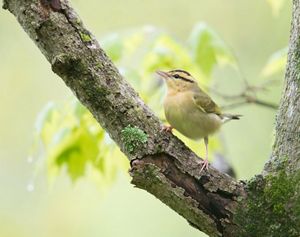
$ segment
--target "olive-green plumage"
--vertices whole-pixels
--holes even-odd
[[[168,94],[164,101],[164,105],[165,115],[167,120],[172,127],[176,129],[184,135],[192,139],[199,139],[209,135],[217,131],[220,127],[222,123],[222,119],[215,113],[205,111],[212,110],[214,109],[212,105],[207,106],[207,110],[204,104],[203,106],[203,101],[199,92],[193,91],[184,91],[184,92]]]
[[[188,72],[179,69],[166,72],[158,71],[157,73],[165,80],[168,88],[167,94],[164,100],[164,105],[165,115],[172,128],[174,128],[187,137],[194,139],[199,139],[204,138],[205,144],[207,150],[208,136],[216,132],[224,122],[234,119],[239,119],[239,115],[222,114],[221,110],[211,98],[200,88],[195,80]],[[204,166],[208,168],[207,156],[207,152]]]

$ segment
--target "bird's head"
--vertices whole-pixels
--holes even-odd
[[[164,79],[167,85],[168,89],[169,90],[182,91],[191,90],[196,87],[198,86],[196,81],[195,80],[191,75],[191,74],[186,71],[179,69],[175,69],[177,70],[172,70],[167,72],[159,71],[156,72],[158,75]]]

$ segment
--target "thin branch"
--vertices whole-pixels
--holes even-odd
[[[260,100],[256,98],[252,97],[240,97],[246,100],[236,102],[226,105],[220,107],[225,110],[236,108],[244,105],[253,104],[259,105],[264,107],[276,110],[278,109],[278,105],[268,102]]]
[[[255,104],[265,107],[276,110],[280,107],[276,104],[275,104],[268,102],[257,99],[256,98],[255,100],[251,102],[254,104]]]
[[[238,100],[239,101],[226,105],[220,107],[223,109],[230,109],[242,106],[249,104],[254,104],[262,106],[267,108],[276,110],[278,109],[278,105],[257,98],[257,93],[261,91],[267,91],[269,88],[271,86],[278,82],[277,80],[269,80],[260,85],[250,85],[248,82],[247,85],[243,91],[235,95],[230,95],[222,93],[212,88],[208,89],[212,92],[225,100],[229,100],[233,101],[234,100]]]
[[[241,101],[232,103],[228,105],[221,106],[221,108],[226,109],[230,109],[249,104],[256,104],[270,109],[274,109],[276,110],[278,109],[278,105],[258,99],[256,95],[256,92],[262,91],[266,91],[270,88],[267,88],[271,86],[278,83],[278,80],[273,80],[273,79],[265,81],[260,85],[251,85],[246,78],[246,77],[242,69],[240,62],[233,49],[231,49],[231,53],[235,59],[236,65],[235,69],[236,69],[243,83],[244,88],[241,92],[236,95],[228,95],[221,93],[216,90],[212,88],[206,88],[210,91],[226,100],[243,100]]]

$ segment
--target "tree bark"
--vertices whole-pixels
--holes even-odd
[[[94,37],[83,25],[81,21],[67,0],[4,0],[3,8],[7,9],[16,16],[20,24],[39,48],[50,63],[54,72],[60,76],[77,97],[91,112],[97,120],[126,155],[131,162],[132,183],[138,187],[147,190],[182,216],[193,226],[211,236],[284,236],[278,233],[289,233],[289,236],[299,236],[299,224],[300,209],[298,197],[299,193],[299,123],[300,119],[299,102],[299,87],[300,81],[299,68],[299,23],[300,17],[299,0],[294,1],[294,11],[292,32],[288,66],[286,77],[286,85],[278,117],[276,129],[276,140],[272,156],[263,173],[250,181],[246,185],[210,167],[209,171],[199,172],[199,158],[179,140],[172,135],[161,131],[161,123],[143,102],[132,88],[122,77],[111,61],[100,47]]]

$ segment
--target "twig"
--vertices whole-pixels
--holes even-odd
[[[279,81],[276,80],[269,80],[260,85],[251,85],[247,82],[243,91],[235,95],[232,95],[224,94],[212,88],[209,89],[211,92],[224,99],[225,100],[239,100],[239,101],[232,103],[228,105],[225,105],[220,108],[224,109],[230,109],[238,107],[243,105],[250,104],[255,104],[272,109],[278,109],[278,105],[275,104],[270,102],[265,101],[258,99],[256,93],[260,91],[266,91],[269,89],[268,87]]]
[[[272,109],[276,110],[277,108],[278,110],[278,105],[268,102],[257,99],[249,101],[245,100],[247,101],[241,101],[227,105],[220,107],[225,110],[228,109],[236,108],[237,107],[248,104],[255,104]]]
[[[231,52],[236,62],[236,66],[235,68],[241,79],[244,85],[244,88],[241,93],[239,93],[235,95],[229,95],[221,93],[211,88],[206,88],[210,91],[226,100],[243,100],[241,101],[235,102],[231,104],[220,107],[224,109],[229,109],[237,107],[248,104],[255,104],[266,107],[272,109],[278,109],[278,105],[269,102],[263,101],[257,98],[256,93],[260,91],[268,91],[268,87],[273,85],[279,81],[273,79],[265,81],[260,85],[251,85],[246,78],[246,77],[242,69],[242,67],[238,58],[234,51],[231,48]]]
[[[278,109],[278,105],[276,104],[275,104],[268,102],[257,99],[252,103],[259,105],[270,108],[270,109],[274,109],[276,110]]]

